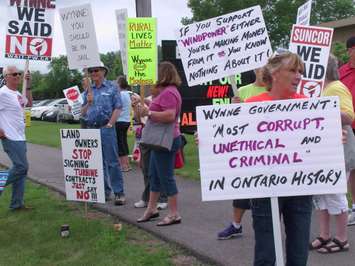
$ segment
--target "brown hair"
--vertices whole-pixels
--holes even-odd
[[[118,77],[117,80],[118,85],[120,89],[126,90],[130,90],[130,88],[126,79],[125,76],[122,75]]]
[[[156,85],[158,88],[165,87],[171,85],[180,86],[181,82],[181,81],[180,77],[175,67],[172,63],[165,61],[164,61],[159,64],[158,71],[158,79]]]
[[[304,64],[302,60],[297,54],[293,53],[287,51],[281,54],[276,55],[269,58],[268,62],[263,68],[263,70],[262,79],[268,89],[270,90],[272,86],[272,74],[278,70],[283,67],[287,67],[289,69],[296,68],[300,68],[303,73],[304,69]]]

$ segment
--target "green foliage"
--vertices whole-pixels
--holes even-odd
[[[298,7],[303,4],[306,0],[246,0],[242,1],[220,0],[189,0],[188,5],[191,9],[193,14],[192,18],[183,18],[182,21],[185,25],[190,23],[203,20],[236,11],[256,5],[260,5],[262,9],[264,17],[271,41],[274,47],[279,46],[287,46],[289,41],[289,37],[292,27],[296,20]],[[353,0],[326,0],[318,1],[312,1],[311,25],[316,25],[320,23],[349,17],[355,15],[355,6]]]
[[[333,44],[332,53],[338,58],[340,66],[341,65],[345,63],[348,62],[349,58],[349,56],[347,52],[346,45],[343,43],[337,42]]]
[[[59,98],[65,97],[62,90],[72,86],[78,85],[80,87],[81,82],[83,77],[83,72],[76,70],[69,70],[68,65],[67,56],[61,56],[59,57],[53,58],[49,66],[49,72],[46,74],[41,74],[40,72],[36,71],[32,73],[32,83],[33,95],[34,99]],[[121,59],[119,52],[108,52],[108,53],[100,55],[102,61],[110,70],[108,74],[107,79],[112,80],[116,80],[117,76],[123,74]]]

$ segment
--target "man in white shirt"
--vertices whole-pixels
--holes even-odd
[[[12,184],[12,197],[10,205],[10,209],[15,210],[21,210],[26,209],[23,198],[25,187],[25,179],[27,175],[28,165],[26,154],[25,124],[24,119],[24,107],[32,105],[32,97],[30,89],[30,74],[26,72],[26,90],[23,96],[18,90],[17,90],[21,82],[21,74],[15,66],[8,66],[3,69],[3,75],[6,85],[0,88],[0,137],[4,150],[8,155],[12,163],[12,167],[9,171],[9,175],[6,185]]]

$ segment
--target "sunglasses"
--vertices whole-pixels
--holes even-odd
[[[102,69],[98,68],[93,68],[95,69],[88,69],[89,74],[90,73],[94,73],[95,71],[95,73],[100,71]]]
[[[20,76],[23,74],[19,72],[14,72],[16,73],[12,73],[6,74],[11,76],[14,77]]]

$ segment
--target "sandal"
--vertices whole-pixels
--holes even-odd
[[[321,237],[318,237],[314,239],[309,245],[309,250],[314,250],[319,249],[327,245],[331,240],[331,238],[327,239],[325,239]],[[312,244],[316,241],[320,242],[319,243],[318,245],[314,245]]]
[[[175,224],[177,224],[181,223],[181,217],[177,215],[173,216],[167,215],[164,219],[157,224],[157,226],[167,226]]]
[[[316,251],[322,254],[327,254],[341,252],[348,251],[350,246],[347,240],[342,242],[335,238],[334,238],[325,246],[324,246]]]
[[[137,223],[141,223],[150,221],[155,218],[159,217],[159,212],[152,213],[146,212],[145,212],[143,216],[137,219]]]

